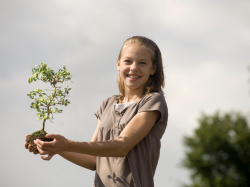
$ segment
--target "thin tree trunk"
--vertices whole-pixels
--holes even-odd
[[[44,131],[45,127],[45,123],[46,119],[43,119],[43,126],[42,130]]]

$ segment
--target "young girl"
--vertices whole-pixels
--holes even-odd
[[[133,36],[125,41],[123,45],[117,60],[117,68],[119,72],[118,79],[118,84],[120,95],[114,96],[104,100],[99,109],[95,114],[98,120],[98,124],[92,138],[91,142],[77,142],[66,138],[57,134],[47,134],[46,137],[55,139],[51,142],[44,142],[38,139],[34,141],[41,155],[48,155],[48,157],[40,156],[43,160],[50,160],[56,153],[70,161],[85,168],[92,170],[96,170],[94,186],[99,187],[153,187],[154,183],[153,179],[159,157],[161,144],[160,140],[163,135],[167,125],[168,115],[168,110],[162,89],[164,85],[164,74],[162,64],[161,52],[156,44],[151,40],[145,37],[139,36]],[[30,145],[25,144],[26,149],[37,154]]]

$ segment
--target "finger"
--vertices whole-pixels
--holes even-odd
[[[37,147],[38,151],[40,154],[41,155],[53,154],[52,151],[49,151],[45,150],[47,151],[40,149],[42,148]]]
[[[33,146],[29,145],[29,152],[33,152],[34,154],[38,154],[37,148],[36,150]]]
[[[48,161],[55,155],[52,154],[50,154],[46,157],[42,156],[40,157],[44,160],[48,160]]]
[[[28,149],[28,145],[29,145],[27,142],[24,144],[26,149]],[[27,133],[26,138],[29,136]]]
[[[26,143],[24,144],[24,145],[27,150],[29,145],[30,144]]]
[[[29,143],[28,150],[29,148],[29,152],[33,152],[33,148]]]
[[[35,142],[34,143],[41,148],[48,147],[54,146],[53,145],[53,143],[51,142],[45,142],[38,139],[37,139],[33,141]]]
[[[46,134],[46,138],[57,139],[59,139],[61,136],[62,135],[56,134]]]
[[[34,141],[34,142],[37,146],[37,150],[38,148],[44,151],[48,151],[47,150],[53,147],[53,145],[49,145],[45,144],[47,142],[39,141],[41,142],[38,141]]]
[[[38,150],[33,148],[32,152],[34,153],[32,154],[36,154],[35,155],[39,153]]]

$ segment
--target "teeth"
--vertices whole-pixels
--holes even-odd
[[[130,78],[139,78],[141,76],[135,76],[129,75]]]

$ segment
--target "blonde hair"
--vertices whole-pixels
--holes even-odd
[[[151,60],[154,66],[155,64],[156,66],[156,72],[152,75],[151,75],[146,83],[143,91],[143,95],[150,94],[148,93],[155,92],[159,92],[163,94],[164,94],[162,88],[164,88],[165,84],[163,67],[162,58],[160,50],[156,44],[151,40],[145,37],[141,36],[134,36],[130,38],[129,38],[124,42],[122,47],[118,56],[118,60],[120,60],[122,55],[122,51],[124,47],[125,46],[129,44],[134,43],[138,44],[138,45],[146,47],[146,49],[148,49],[151,54]],[[120,95],[117,96],[117,101],[118,99],[121,103],[122,102],[125,96],[125,87],[124,82],[121,78],[119,73],[118,78],[118,86],[120,94]]]

